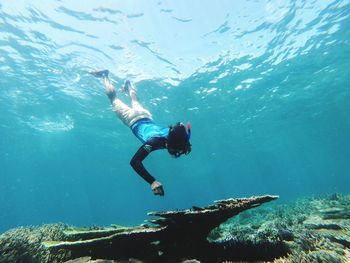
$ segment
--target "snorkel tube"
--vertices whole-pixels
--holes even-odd
[[[191,129],[189,121],[187,124],[187,128],[188,132],[187,131],[188,135],[188,142],[189,142],[191,135]]]

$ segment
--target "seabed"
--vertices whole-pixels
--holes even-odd
[[[234,199],[220,200],[207,207],[192,207],[192,209],[161,212],[152,212],[148,215],[159,217],[139,226],[129,227],[114,225],[107,227],[101,227],[79,228],[62,224],[55,224],[30,227],[21,227],[9,230],[0,236],[0,262],[31,262],[35,263],[58,262],[76,263],[95,262],[104,263],[121,262],[194,262],[273,262],[277,263],[288,262],[350,262],[350,196],[338,194],[328,195],[299,200],[286,204],[273,204],[255,208],[265,203],[278,199],[278,196],[268,195]]]

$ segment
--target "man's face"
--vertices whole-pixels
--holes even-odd
[[[188,155],[191,151],[191,145],[185,144],[187,145],[184,145],[172,148],[173,147],[168,147],[168,150],[171,155],[184,154]]]

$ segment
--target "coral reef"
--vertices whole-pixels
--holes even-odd
[[[144,225],[133,227],[124,227],[116,225],[105,227],[78,228],[61,224],[12,229],[0,236],[0,262],[57,262],[78,263],[97,262],[101,263],[142,262],[249,262],[273,262],[277,263],[292,262],[350,262],[350,196],[336,194],[329,196],[316,197],[295,202],[265,206],[252,210],[250,209],[277,198],[276,196],[264,196],[216,201],[216,204],[204,208],[196,207],[186,210],[148,213],[159,218],[148,220]]]
[[[248,211],[230,220],[210,233],[209,238],[216,241],[226,242],[229,240],[243,242],[253,241],[260,242],[263,240],[273,242],[283,242],[289,251],[287,255],[273,261],[277,263],[288,262],[350,262],[350,197],[336,194],[329,197],[325,196],[302,200],[295,203],[291,203],[263,208],[254,211],[254,213]]]
[[[251,208],[256,207],[264,203],[277,199],[277,196],[264,196],[216,201],[216,205],[212,205],[204,208],[195,207],[187,210],[160,212],[152,212],[148,215],[161,217],[148,221],[152,226],[145,225],[140,227],[125,228],[121,227],[89,231],[66,231],[65,236],[69,241],[58,242],[52,241],[42,243],[53,252],[62,249],[70,251],[72,257],[92,256],[94,258],[123,259],[127,259],[132,257],[142,259],[149,262],[172,262],[176,259],[179,260],[189,258],[195,258],[201,260],[216,260],[221,257],[226,258],[227,254],[225,244],[217,243],[209,243],[206,238],[210,231],[224,222],[229,218]]]
[[[191,209],[179,211],[153,212],[148,215],[161,217],[160,218],[147,221],[152,225],[146,225],[135,227],[127,227],[113,226],[106,228],[81,229],[73,228],[59,228],[52,226],[57,232],[56,236],[41,234],[44,230],[51,231],[49,226],[41,228],[34,228],[32,232],[22,229],[13,230],[4,234],[1,238],[3,244],[0,248],[3,256],[2,263],[11,258],[13,262],[63,262],[77,258],[77,262],[86,260],[85,256],[94,259],[127,260],[132,257],[149,262],[171,262],[188,259],[196,259],[203,260],[216,258],[227,255],[225,244],[217,243],[209,243],[206,237],[211,230],[227,220],[243,211],[259,206],[264,203],[277,199],[279,197],[266,195],[248,198],[231,199],[218,201],[213,205],[203,208],[195,207]],[[21,261],[23,255],[32,256],[31,260]],[[32,236],[41,236],[36,239],[32,243]]]
[[[19,262],[19,263],[36,262],[51,262],[51,255],[49,251],[41,245],[43,241],[56,240],[61,240],[65,238],[64,231],[68,229],[68,226],[63,224],[55,224],[51,225],[45,225],[38,227],[21,227],[10,230],[0,236],[0,263]],[[69,251],[61,251],[54,257],[61,258],[68,258]]]

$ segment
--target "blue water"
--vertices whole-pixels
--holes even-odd
[[[207,205],[218,199],[265,194],[277,194],[284,200],[335,192],[349,193],[350,177],[350,1],[281,1],[277,0],[235,1],[96,1],[0,1],[0,232],[21,225],[34,225],[59,222],[81,226],[118,224],[131,225],[142,223],[148,211],[188,208],[194,205]],[[149,172],[164,185],[165,197],[153,196],[149,185],[132,170],[128,162],[140,146],[140,142],[112,111],[101,80],[91,76],[85,71],[107,68],[120,97],[127,103],[131,100],[119,91],[126,78],[135,84],[142,104],[152,112],[155,122],[166,127],[179,121],[192,123],[192,154],[173,160],[166,151],[155,151],[143,162]]]

